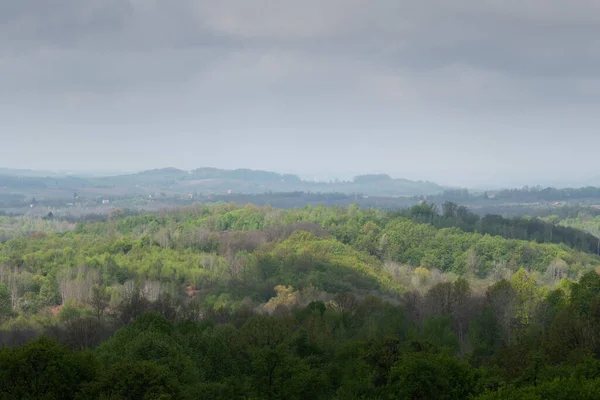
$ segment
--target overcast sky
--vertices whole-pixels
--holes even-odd
[[[533,183],[543,179],[578,180],[600,175],[600,0],[296,0],[0,0],[0,166],[32,169],[107,170],[138,170],[170,166],[188,169],[204,166],[265,169],[322,177],[347,177],[359,173],[385,172],[395,177],[433,180],[441,183],[471,185],[487,182]]]

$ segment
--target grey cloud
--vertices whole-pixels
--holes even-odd
[[[160,135],[171,128],[179,138],[218,132],[225,141],[211,137],[210,142],[228,148],[239,142],[239,161],[252,140],[238,132],[248,130],[255,137],[254,154],[261,154],[261,167],[268,167],[264,142],[284,152],[285,144],[300,134],[319,145],[303,145],[326,159],[326,146],[340,145],[357,158],[363,148],[387,154],[373,161],[375,170],[413,168],[416,157],[394,157],[393,148],[408,145],[424,151],[432,141],[480,152],[485,146],[473,138],[489,140],[504,134],[506,152],[518,153],[506,143],[523,135],[542,136],[534,130],[548,114],[559,116],[552,126],[579,127],[582,138],[596,121],[600,93],[600,4],[597,0],[505,0],[411,1],[385,0],[230,0],[209,1],[185,0],[21,0],[0,2],[0,104],[13,117],[12,127],[23,135],[32,135],[41,128],[30,120],[48,117],[56,133],[71,124],[97,133],[98,127],[115,126],[114,138],[127,134],[130,124],[139,128],[129,135]],[[463,172],[487,158],[480,155],[465,161],[447,159]],[[510,127],[509,133],[487,128],[484,121]],[[500,171],[504,158],[487,161],[488,168]],[[293,158],[285,155],[272,158],[277,165]],[[378,150],[376,143],[391,142],[390,149]],[[215,149],[207,157],[228,152]],[[463,134],[464,138],[449,141],[448,137]],[[443,150],[431,154],[443,158]],[[329,131],[338,138],[325,138]]]
[[[276,2],[268,0],[225,0],[214,2],[183,0],[179,1],[59,0],[51,2],[25,0],[16,2],[4,2],[0,11],[4,46],[18,47],[24,43],[61,47],[103,46],[115,49],[157,51],[164,47],[179,48],[217,47],[223,51],[234,51],[240,48],[290,48],[309,52],[342,53],[371,59],[398,67],[437,68],[454,64],[461,64],[484,69],[497,69],[511,73],[534,75],[594,74],[600,64],[599,38],[600,34],[600,10],[593,1],[581,1],[567,5],[563,0],[506,2],[465,0],[450,3],[439,0],[416,2],[349,0],[283,0]]]
[[[0,42],[4,48],[10,47],[18,51],[20,47],[29,45],[33,48],[44,46],[70,47],[75,45],[83,39],[94,38],[98,44],[105,40],[111,40],[116,38],[114,34],[123,28],[132,12],[126,1],[108,0],[104,2],[87,0],[83,1],[69,0],[46,1],[26,0],[19,1],[8,1],[0,3],[0,30],[2,34]]]

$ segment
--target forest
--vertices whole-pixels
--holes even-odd
[[[558,209],[546,212],[540,215],[541,219],[552,224],[576,229],[590,233],[600,238],[600,208],[585,206],[564,206]]]
[[[465,206],[460,206],[454,202],[446,201],[441,208],[441,214],[436,205],[432,203],[423,203],[401,211],[396,212],[392,215],[405,217],[417,222],[428,223],[438,228],[457,227],[466,232],[479,232],[485,234],[496,235],[510,239],[532,240],[541,243],[563,243],[580,250],[600,255],[600,238],[599,219],[593,217],[600,215],[600,210],[590,207],[572,207],[566,206],[553,210],[552,214],[544,218],[526,216],[507,218],[494,214],[488,214],[481,216],[472,212]],[[561,218],[557,213],[565,217]]]
[[[600,263],[595,232],[571,220],[584,219],[588,209],[559,211],[553,216],[510,218],[490,215],[481,217],[451,201],[439,208],[426,202],[402,211],[316,206],[289,209],[225,203],[193,206],[150,213],[113,209],[107,218],[73,221],[56,218],[0,217],[0,399],[466,399],[594,399],[600,387]]]

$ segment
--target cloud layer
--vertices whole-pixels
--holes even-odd
[[[593,132],[600,97],[600,2],[588,0],[477,1],[473,0],[412,2],[388,0],[221,0],[217,2],[149,0],[22,0],[0,2],[0,103],[7,113],[5,142],[16,150],[2,155],[8,164],[66,167],[66,162],[48,159],[27,147],[33,137],[49,142],[56,154],[76,153],[103,134],[105,141],[96,145],[109,153],[122,138],[120,168],[144,168],[160,162],[185,167],[204,165],[262,167],[272,169],[317,172],[321,171],[382,170],[406,176],[448,179],[440,170],[479,178],[519,172],[533,163],[536,174],[561,172],[551,163],[556,145],[539,140],[569,136],[572,144],[598,141]],[[579,168],[594,169],[587,146],[582,157],[573,157],[571,175]],[[167,142],[166,137],[198,147],[198,157],[188,149],[152,145]],[[447,144],[460,153],[460,162],[442,151],[432,149],[431,143]],[[295,147],[320,158],[306,166],[306,157],[286,150],[302,139]],[[134,143],[146,139],[148,149],[141,155],[133,155]],[[102,163],[97,157],[88,157],[89,168],[97,168]],[[485,154],[487,169],[475,164],[480,154]],[[413,166],[423,159],[431,172]],[[522,146],[534,146],[535,151],[521,151]],[[222,158],[234,153],[233,161]],[[501,157],[493,150],[506,151]]]

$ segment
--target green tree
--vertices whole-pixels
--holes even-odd
[[[422,338],[442,349],[447,350],[449,354],[454,354],[458,351],[459,343],[457,337],[452,328],[452,322],[450,316],[446,315],[436,315],[426,319],[423,326]]]
[[[589,315],[593,302],[600,294],[600,276],[595,271],[591,271],[582,276],[578,283],[571,286],[571,302],[576,312],[581,315]]]
[[[73,354],[66,347],[58,345],[55,340],[47,338],[41,338],[30,342],[20,348],[5,348],[0,351],[0,380],[2,387],[0,398],[5,399],[75,399],[82,385],[90,381],[95,377],[97,365],[94,359],[88,354]]]
[[[514,317],[519,321],[521,325],[526,325],[530,323],[538,303],[541,299],[540,292],[538,287],[534,279],[522,269],[519,269],[513,276],[511,280],[511,285],[515,292],[516,296],[514,308]]]
[[[146,361],[137,362],[125,361],[113,365],[109,368],[102,369],[102,371],[96,379],[85,387],[82,398],[97,399],[117,399],[121,400],[132,399],[157,400],[174,400],[182,398],[182,391],[175,376],[167,367],[158,365],[152,362]]]
[[[426,352],[409,352],[403,356],[402,360],[392,367],[390,377],[390,385],[389,390],[390,398],[411,399],[464,399],[475,393],[476,387],[473,373],[469,365],[451,356]]]

